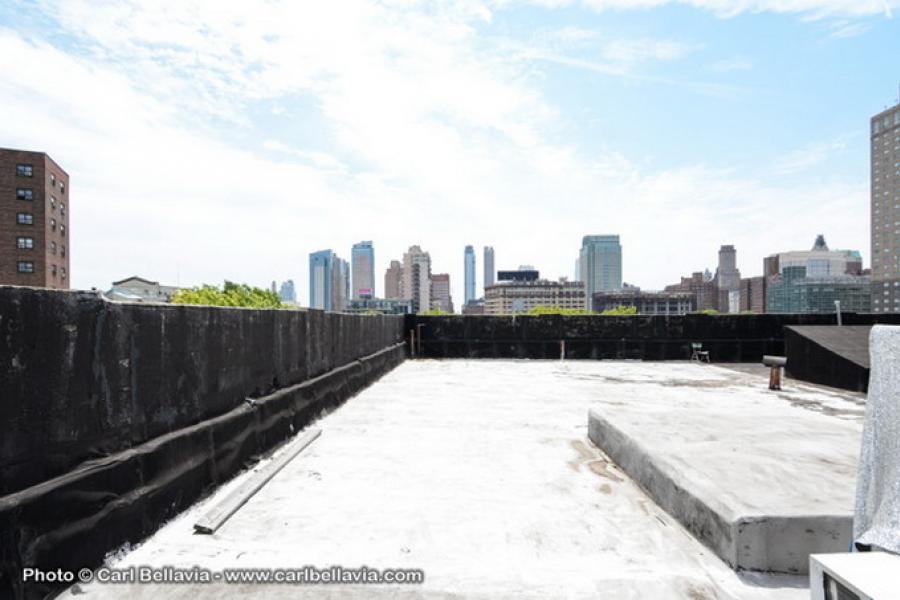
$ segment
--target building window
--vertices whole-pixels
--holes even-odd
[[[61,245],[60,250],[61,248],[61,256],[64,257],[66,256],[66,249],[65,245]],[[55,252],[55,242],[54,244],[54,254]]]
[[[33,166],[29,164],[18,164],[16,167],[16,175],[23,177],[33,177]]]
[[[53,187],[55,187],[56,183],[56,178],[54,174],[52,172],[50,175],[50,185]]]
[[[22,200],[29,201],[33,200],[33,190],[30,188],[17,188],[16,192],[16,196],[18,200]]]
[[[30,213],[17,213],[17,224],[24,225],[33,225],[33,215]]]
[[[53,218],[51,218],[50,221],[50,227],[52,231],[55,231],[56,229],[56,220]]]
[[[29,249],[27,250],[33,249],[34,245],[34,239],[30,237],[17,237],[17,248],[20,249]]]
[[[60,182],[60,190],[61,194],[65,194],[65,184],[64,182]]]
[[[31,261],[17,261],[17,269],[19,273],[34,273],[34,263]]]
[[[64,202],[60,202],[60,212],[62,216],[65,216],[66,208],[65,204]]]
[[[51,254],[56,255],[57,251],[57,246],[56,242],[51,241],[50,245],[51,253]],[[63,251],[63,255],[64,257],[64,253]]]
[[[67,274],[66,269],[67,268],[63,267],[61,269],[61,277],[62,279],[66,279]]]
[[[50,198],[50,205],[51,211],[55,211],[56,207],[56,198],[52,196]]]
[[[51,265],[51,275],[54,277],[56,277],[57,273],[57,269],[56,265]]]
[[[65,229],[66,231],[65,225],[61,224],[60,227],[60,233],[62,237],[65,237]]]

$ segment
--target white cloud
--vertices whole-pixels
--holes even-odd
[[[601,51],[602,57],[614,63],[623,64],[631,64],[648,60],[669,61],[682,58],[688,54],[694,49],[693,45],[667,40],[657,40],[638,39],[634,40],[613,40],[604,45]]]
[[[871,29],[871,24],[867,23],[853,22],[845,20],[840,20],[828,25],[830,32],[829,37],[837,39],[856,37],[865,33]]]
[[[654,8],[671,4],[679,4],[711,11],[720,17],[727,18],[746,13],[756,13],[767,12],[804,15],[814,18],[838,16],[851,17],[861,17],[882,15],[888,18],[892,18],[892,9],[900,7],[900,0],[583,0],[584,4],[598,10],[621,10]]]
[[[712,68],[714,71],[721,72],[726,72],[750,70],[753,68],[753,62],[749,58],[741,56],[736,56],[732,58],[718,61],[712,64]]]
[[[794,238],[808,226],[800,215],[771,224],[771,211],[784,205],[817,207],[816,229],[846,231],[848,247],[865,238],[865,225],[848,230],[845,217],[865,191],[836,181],[776,189],[755,176],[695,167],[648,173],[615,151],[590,155],[573,143],[557,141],[568,120],[529,76],[536,58],[638,78],[632,66],[647,60],[676,60],[691,49],[676,42],[610,42],[570,30],[567,41],[600,43],[596,62],[551,54],[510,57],[477,33],[477,25],[492,20],[491,11],[475,3],[438,10],[427,4],[392,7],[370,4],[269,2],[259,4],[188,1],[168,5],[140,2],[105,5],[74,1],[49,5],[69,36],[67,51],[0,29],[0,107],[3,144],[47,151],[71,173],[73,284],[98,287],[131,274],[187,284],[234,279],[265,285],[272,279],[295,278],[305,301],[308,253],[328,246],[347,258],[352,242],[374,239],[379,270],[413,243],[432,251],[435,272],[450,271],[457,303],[462,289],[462,248],[466,244],[495,246],[498,268],[533,262],[548,276],[570,275],[582,235],[617,231],[624,237],[626,280],[654,288],[711,263],[720,243],[736,243],[743,258],[771,253],[773,240]],[[314,128],[304,121],[305,112],[314,113]]]
[[[848,136],[841,136],[832,140],[809,144],[780,158],[772,168],[772,172],[778,175],[791,175],[804,172],[821,165],[847,149]]]

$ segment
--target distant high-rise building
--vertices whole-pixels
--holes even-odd
[[[467,244],[464,251],[464,302],[469,303],[475,299],[475,256],[473,246]]]
[[[335,255],[330,249],[311,253],[309,257],[309,307],[324,310],[333,310],[332,296],[334,263]]]
[[[402,271],[401,288],[401,297],[411,301],[413,313],[425,312],[431,308],[431,264],[430,255],[415,244],[404,254]]]
[[[436,308],[444,312],[452,313],[454,310],[450,289],[450,278],[449,274],[433,274],[431,277],[431,307]]]
[[[492,246],[485,246],[484,249],[483,259],[484,279],[484,288],[494,284],[495,280],[495,273],[494,250]]]
[[[344,311],[348,305],[350,288],[349,281],[349,264],[329,250],[323,250],[309,254],[310,293],[310,307],[330,311]]]
[[[584,282],[585,294],[585,305],[590,306],[593,294],[599,291],[610,291],[622,288],[622,250],[619,235],[589,235],[584,236],[579,256],[580,281]]]
[[[348,261],[335,257],[335,288],[336,293],[333,301],[334,311],[339,312],[346,310],[348,308],[351,297],[351,289],[350,276],[351,270]]]
[[[870,207],[871,223],[870,233],[872,260],[871,291],[871,308],[874,313],[900,312],[900,228],[897,224],[900,220],[900,180],[897,176],[897,166],[900,162],[900,104],[871,117],[871,163],[870,178],[871,203]]]
[[[733,245],[722,245],[718,254],[718,265],[715,280],[718,287],[720,296],[719,303],[719,311],[735,313],[740,312],[740,272],[736,266],[736,251]]]
[[[767,276],[758,276],[740,280],[740,312],[766,313]]]
[[[680,283],[669,285],[665,287],[665,291],[674,291],[672,292],[684,291],[692,293],[696,298],[695,306],[697,311],[715,310],[719,310],[719,289],[708,270],[704,272],[693,272],[690,277],[681,277]]]
[[[353,245],[351,253],[352,275],[352,299],[371,298],[375,297],[374,254],[374,249],[371,241],[363,241]]]
[[[637,314],[646,315],[682,315],[696,310],[696,295],[689,291],[643,291],[632,286],[626,286],[620,290],[595,293],[592,300],[592,311],[601,313],[621,307],[633,307],[637,309]]]
[[[736,251],[733,245],[724,245],[720,247],[718,255],[718,267],[716,271],[716,282],[720,290],[735,290],[739,288],[740,284],[740,272],[736,266]]]
[[[278,293],[279,297],[282,301],[289,302],[296,302],[296,294],[294,281],[289,279],[281,284]]]
[[[68,229],[70,220],[69,175],[45,153],[4,149],[0,149],[0,249],[0,284],[66,289],[70,289],[70,233]]]
[[[392,260],[389,267],[385,273],[385,288],[384,295],[386,299],[401,299],[402,277],[402,264],[396,260]]]
[[[766,313],[833,313],[836,309],[835,301],[840,301],[841,311],[866,313],[871,311],[871,300],[872,290],[870,278],[866,276],[843,275],[823,276],[809,276],[805,266],[790,266],[782,269],[782,273],[771,278],[767,285]]]
[[[857,250],[830,250],[823,235],[819,234],[810,250],[784,252],[769,256],[764,263],[767,275],[765,279],[766,312],[833,312],[835,308],[834,301],[839,300],[843,311],[868,312],[878,306],[871,296],[874,286],[870,278],[861,276],[862,257]],[[768,275],[770,269],[775,270],[774,275]]]
[[[770,277],[774,275],[783,274],[785,268],[801,266],[805,268],[807,277],[820,277],[850,275],[860,275],[862,259],[859,252],[855,250],[830,250],[823,235],[821,234],[816,237],[814,244],[810,250],[791,251],[774,254],[764,259],[764,275]]]
[[[588,306],[584,292],[584,286],[582,282],[570,282],[563,278],[558,281],[536,280],[499,282],[485,290],[484,307],[484,314],[491,315],[511,314],[528,312],[531,308],[540,307],[585,310]]]

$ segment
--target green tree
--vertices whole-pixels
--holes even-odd
[[[593,313],[591,311],[584,309],[564,308],[557,306],[548,306],[541,305],[530,308],[527,313],[529,316],[552,315],[588,315]]]
[[[180,289],[172,298],[172,303],[236,307],[271,308],[284,308],[279,296],[272,291],[233,282],[225,281],[222,288],[207,284],[197,287]]]
[[[638,310],[636,306],[630,306],[620,305],[614,308],[604,310],[601,314],[604,315],[608,315],[629,316],[638,314]]]
[[[452,315],[453,313],[445,311],[439,308],[434,307],[420,314],[426,316],[439,316]]]

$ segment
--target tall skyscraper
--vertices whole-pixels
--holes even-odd
[[[871,223],[870,235],[872,257],[871,308],[874,313],[900,312],[900,228],[897,224],[900,220],[900,178],[896,177],[900,171],[897,167],[900,162],[900,104],[873,116],[871,120],[871,203],[870,207]]]
[[[442,311],[450,313],[454,311],[450,289],[450,278],[449,274],[433,274],[431,277],[431,307],[436,308]]]
[[[475,300],[475,256],[473,246],[467,244],[464,251],[464,302],[468,303]]]
[[[595,292],[622,289],[622,249],[618,235],[589,235],[584,237],[578,260],[580,271],[580,281],[584,282],[587,306],[591,306],[592,299]]]
[[[309,258],[309,307],[325,310],[333,310],[332,299],[334,260],[334,253],[329,249],[310,253]]]
[[[404,254],[402,270],[401,297],[411,301],[412,312],[416,313],[428,311],[431,306],[431,264],[430,255],[415,244],[409,248],[408,252]]]
[[[323,250],[309,254],[310,298],[309,302],[310,307],[330,311],[343,311],[348,307],[350,289],[349,278],[350,271],[348,262],[340,258],[330,250]]]
[[[68,174],[45,153],[4,149],[0,149],[0,249],[0,284],[66,289],[70,288],[70,272],[69,191]]]
[[[363,241],[353,245],[351,254],[352,274],[352,298],[355,299],[375,297],[374,255],[374,249],[371,241]]]
[[[720,247],[718,255],[718,265],[716,273],[716,282],[720,290],[733,290],[738,289],[740,282],[740,273],[736,266],[736,251],[733,245],[724,245]]]
[[[720,293],[719,311],[735,313],[740,312],[740,273],[736,266],[736,251],[733,245],[721,245],[718,255],[718,266],[716,272],[715,281]]]
[[[402,266],[400,262],[396,260],[392,260],[389,267],[385,273],[385,286],[384,297],[387,299],[399,299],[403,296],[401,295],[402,279]]]
[[[494,284],[495,280],[495,274],[494,251],[493,247],[489,246],[485,246],[484,249],[483,265],[484,273],[484,289]]]
[[[335,256],[333,275],[333,279],[334,283],[333,287],[332,310],[336,312],[344,311],[348,308],[349,304],[351,290],[350,277],[350,266],[347,261]]]
[[[278,294],[281,300],[287,302],[296,302],[296,296],[295,285],[293,280],[289,279],[281,284]]]

